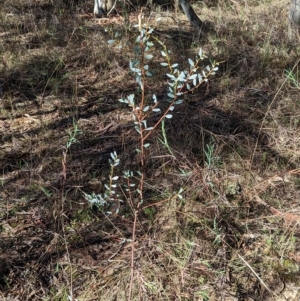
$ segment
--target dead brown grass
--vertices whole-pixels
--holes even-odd
[[[300,256],[299,233],[299,177],[300,149],[299,128],[300,112],[299,89],[283,76],[290,69],[298,80],[299,41],[296,32],[292,40],[288,38],[287,3],[280,1],[229,1],[218,3],[194,3],[200,15],[215,27],[205,38],[195,35],[183,15],[178,11],[178,23],[174,22],[172,11],[156,9],[146,21],[157,28],[155,34],[171,50],[173,61],[184,65],[201,46],[208,58],[221,62],[219,74],[196,92],[185,97],[185,104],[177,108],[165,128],[172,156],[159,140],[163,136],[160,129],[151,137],[147,155],[144,202],[138,213],[136,224],[123,186],[121,192],[125,202],[121,204],[119,214],[108,215],[87,203],[82,193],[102,193],[108,178],[110,153],[116,151],[122,160],[115,173],[121,175],[124,170],[139,171],[140,162],[135,150],[139,145],[138,136],[133,128],[130,109],[118,103],[119,99],[136,92],[136,83],[129,71],[128,62],[134,57],[133,48],[137,33],[131,25],[136,23],[137,13],[97,20],[92,19],[92,1],[83,1],[72,11],[63,5],[55,6],[49,1],[32,2],[16,0],[0,2],[0,164],[1,168],[0,213],[0,300],[68,300],[69,296],[81,301],[96,300],[126,300],[132,283],[132,300],[299,300],[299,273]],[[163,106],[167,81],[164,70],[159,67],[161,49],[156,42],[151,67],[155,75],[147,84],[147,95],[156,94]],[[70,148],[65,148],[76,125],[80,130]],[[117,40],[113,46],[106,43],[111,38]],[[177,194],[180,188],[184,189],[182,200]],[[134,252],[132,238],[135,224]],[[134,264],[132,273],[131,266],[132,255]]]

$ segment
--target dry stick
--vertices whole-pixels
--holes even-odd
[[[252,166],[253,161],[258,145],[259,138],[265,121],[266,117],[268,114],[273,104],[279,93],[285,84],[288,79],[288,77],[287,76],[279,88],[272,100],[268,107],[263,119],[261,123],[261,125],[259,130],[258,135],[254,149],[252,155],[250,159],[250,169],[249,167],[250,171]],[[300,61],[300,59],[298,59],[296,63],[294,65],[291,71],[292,73],[294,70],[297,66]]]
[[[267,290],[270,293],[278,299],[276,300],[282,300],[278,298],[280,297],[268,287],[263,280],[252,267],[240,254],[238,251],[233,249],[228,242],[226,242],[222,237],[222,242],[229,248],[233,251],[232,252],[236,254],[251,271],[254,275],[259,281]],[[206,229],[214,234],[215,232],[207,226],[204,226]],[[186,214],[187,217],[191,216],[188,214]]]
[[[67,149],[65,153],[65,151],[63,151],[62,164],[62,169],[61,174],[62,178],[61,183],[61,214],[64,214],[64,198],[63,196],[65,187],[67,170]],[[70,285],[69,292],[71,300],[73,300],[73,271],[72,264],[70,259],[70,255],[68,247],[65,233],[64,224],[62,226],[63,238],[65,245],[66,252],[69,265],[70,269]]]
[[[63,234],[63,239],[65,244],[67,259],[69,265],[70,271],[70,285],[69,294],[71,295],[69,295],[72,301],[74,300],[73,295],[73,268],[72,263],[70,257],[70,255],[67,242],[66,237],[64,232]]]
[[[131,266],[130,285],[129,290],[128,301],[131,301],[132,290],[134,274],[134,255],[135,247],[134,249],[135,239],[136,224],[137,220],[137,210],[135,210],[134,213],[134,217],[133,230],[132,237],[131,260]]]
[[[245,259],[240,255],[238,251],[234,250],[222,237],[222,242],[228,247],[232,249],[232,252],[236,254],[246,265],[251,271],[254,275],[267,290],[270,293],[274,296],[279,300],[280,300],[278,295],[274,292],[268,288],[268,287],[262,279],[257,273]],[[213,233],[215,232],[207,226],[204,227]],[[188,214],[187,216],[189,216]]]
[[[277,298],[279,299],[279,297],[275,292],[271,291],[268,287],[260,277],[254,270],[248,262],[237,252],[238,257],[242,260],[255,276],[260,282],[267,290],[267,291],[273,295]]]

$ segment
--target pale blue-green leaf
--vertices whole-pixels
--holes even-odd
[[[193,67],[195,64],[192,59],[189,58],[188,61],[190,66]]]
[[[154,45],[153,42],[147,41],[146,45],[150,48]]]
[[[167,96],[173,99],[174,98],[175,98],[174,94],[170,93],[168,93]]]
[[[129,102],[125,99],[119,99],[118,101],[122,103],[127,103]]]
[[[107,191],[108,189],[110,192],[110,189],[108,185],[107,184],[104,185]]]
[[[174,102],[176,103],[174,104],[178,105],[183,103],[183,99],[180,99]]]
[[[202,81],[202,77],[199,73],[198,76],[199,83],[203,82]]]
[[[111,44],[112,44],[116,41],[114,40],[110,40],[106,43]]]
[[[137,153],[141,153],[141,150],[139,149],[135,149]]]
[[[206,74],[204,70],[203,69],[202,73],[205,78],[206,76]]]
[[[168,66],[168,64],[169,63],[163,62],[159,64],[162,66]]]
[[[142,82],[140,77],[136,77],[136,81],[141,87],[142,89]]]
[[[147,128],[147,121],[146,120],[142,120],[142,123],[145,128]]]
[[[130,102],[134,100],[135,95],[133,94],[131,94],[127,96],[128,101]]]
[[[141,70],[138,68],[135,67],[139,65],[139,62],[132,62],[130,61],[129,65],[131,70],[135,72],[139,72]]]
[[[141,69],[133,67],[132,66],[131,70],[136,73],[137,73],[137,75],[141,76]]]
[[[115,176],[111,179],[114,181],[119,179],[119,176]]]
[[[168,77],[174,80],[176,80],[175,76],[171,74],[166,74]]]
[[[209,65],[207,65],[206,68],[207,71],[210,71],[211,69]]]
[[[196,86],[197,84],[197,79],[195,77],[193,80],[193,85]]]
[[[202,58],[203,53],[201,48],[200,47],[198,54],[199,57]]]
[[[141,134],[139,127],[135,126],[135,130],[140,134]]]
[[[147,70],[149,69],[149,65],[144,65],[144,69]]]
[[[169,109],[169,111],[173,111],[174,110],[174,106],[171,106]]]
[[[144,57],[145,57],[145,59],[151,60],[153,57],[154,56],[150,54],[146,54]]]
[[[144,130],[150,131],[153,130],[153,127],[149,127]]]
[[[186,76],[184,72],[181,72],[179,76],[178,77],[178,81],[181,81],[182,82],[186,80]]]
[[[112,189],[113,188],[116,188],[118,186],[115,184],[111,184]]]
[[[177,92],[176,95],[179,96],[183,95],[183,92]]]
[[[151,77],[155,74],[154,73],[149,71],[146,71],[146,76]]]
[[[218,67],[214,67],[213,70],[214,71],[218,71],[219,68]]]
[[[189,80],[192,80],[197,77],[197,74],[193,74],[189,76]]]
[[[168,114],[165,116],[167,119],[170,119],[174,116],[172,114]]]
[[[161,55],[165,57],[167,56],[165,52],[163,51],[161,51]]]
[[[154,112],[158,112],[162,111],[158,108],[155,108],[151,110]]]
[[[155,94],[153,94],[152,98],[154,103],[157,103],[157,98]]]
[[[146,143],[145,145],[144,143],[144,148],[148,148],[150,145],[150,143]]]
[[[176,68],[178,65],[178,63],[176,63],[172,65],[171,68]]]
[[[147,112],[148,111],[150,107],[148,106],[146,106],[143,110],[143,112]]]
[[[153,28],[151,28],[148,30],[148,34],[151,34],[153,32]]]
[[[187,90],[191,90],[191,88],[189,84],[188,83],[186,84]]]

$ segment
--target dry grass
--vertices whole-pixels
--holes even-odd
[[[108,161],[111,152],[117,151],[121,162],[116,171],[120,176],[124,170],[140,170],[140,162],[135,150],[139,145],[138,135],[134,131],[130,109],[119,103],[119,99],[136,92],[136,84],[127,64],[134,57],[133,48],[137,33],[133,26],[137,21],[137,12],[100,20],[91,18],[92,1],[83,1],[71,11],[62,4],[55,7],[51,2],[14,0],[0,2],[0,166],[2,171],[0,197],[0,300],[69,300],[71,295],[78,300],[127,300],[132,282],[132,300],[299,300],[300,225],[300,137],[300,107],[298,82],[299,40],[296,31],[292,39],[288,38],[287,3],[280,1],[236,1],[195,3],[196,11],[214,28],[203,38],[193,32],[183,14],[178,11],[178,22],[174,22],[174,12],[157,8],[153,10],[147,22],[156,28],[155,34],[171,51],[173,61],[185,65],[201,46],[209,59],[221,62],[218,75],[196,92],[185,97],[186,102],[175,110],[173,118],[166,123],[165,130],[173,157],[159,139],[164,138],[160,129],[151,136],[146,161],[146,177],[144,181],[144,203],[138,212],[136,224],[125,189],[121,190],[124,201],[120,207],[120,214],[107,215],[86,201],[82,193],[102,193],[110,171]],[[155,75],[147,84],[147,95],[156,94],[163,106],[167,81],[164,70],[159,67],[161,47],[155,42],[151,67]],[[291,69],[295,83],[284,76]],[[184,189],[183,198],[177,196],[180,187]],[[106,42],[112,39],[117,40],[112,46]],[[132,273],[131,266],[132,255],[134,264]],[[70,140],[73,133],[77,141]],[[136,241],[131,242],[134,231]]]

